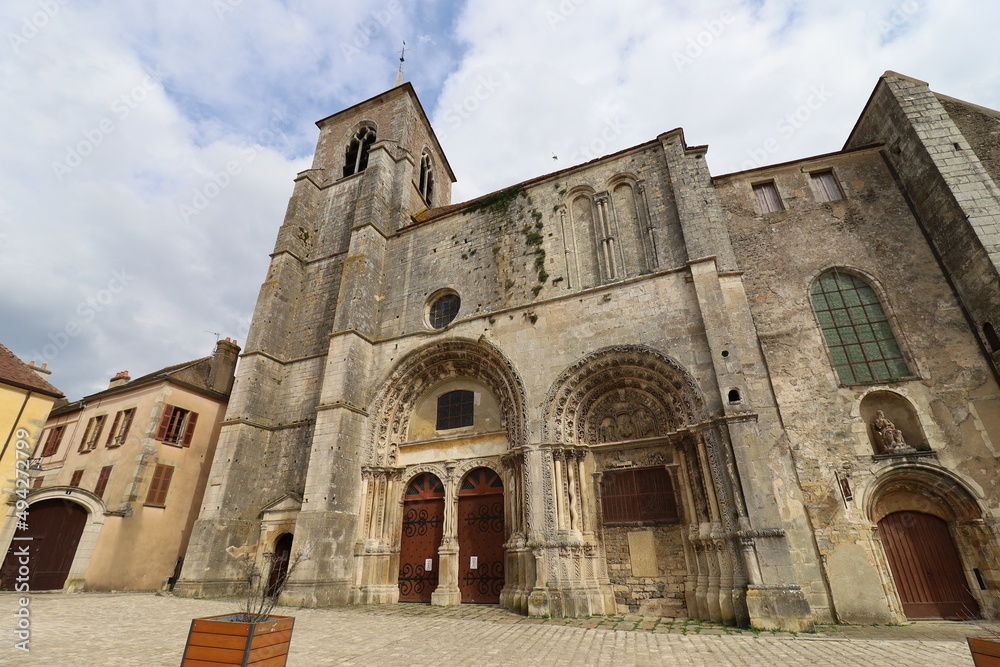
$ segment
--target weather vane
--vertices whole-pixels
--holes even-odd
[[[403,40],[399,59],[400,63],[396,79],[394,83],[394,87],[400,86],[404,81],[403,64],[405,60],[405,51],[407,50],[405,44],[405,40]]]

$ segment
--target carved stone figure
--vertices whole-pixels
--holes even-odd
[[[890,452],[911,449],[905,442],[902,432],[896,428],[893,422],[886,418],[882,410],[877,410],[875,418],[872,423],[872,427],[875,433],[876,442],[880,447],[882,452]]]
[[[614,418],[609,416],[604,418],[601,423],[599,429],[599,438],[601,443],[614,442],[619,440],[616,422]]]

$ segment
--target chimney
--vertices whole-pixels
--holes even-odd
[[[209,380],[209,385],[211,389],[227,395],[231,392],[234,380],[234,376],[237,359],[241,349],[235,341],[227,337],[218,341],[211,362],[211,368]]]
[[[51,371],[47,369],[47,363],[43,363],[40,367],[35,365],[35,361],[31,361],[28,365],[33,371],[43,379],[48,380],[47,376],[51,375]]]
[[[112,378],[109,384],[109,389],[117,387],[127,383],[131,380],[131,378],[128,371],[126,370],[118,373]]]

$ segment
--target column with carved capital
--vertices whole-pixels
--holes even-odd
[[[458,494],[458,480],[455,473],[457,462],[453,460],[445,462],[446,476],[444,481],[445,495],[442,543],[438,550],[439,558],[438,587],[431,593],[431,605],[445,606],[461,604],[461,592],[458,586],[459,566],[459,552],[457,532]]]

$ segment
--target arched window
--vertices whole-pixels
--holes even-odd
[[[891,381],[911,375],[886,315],[874,290],[862,278],[833,270],[820,276],[814,283],[811,290],[812,306],[818,319],[836,371],[842,384],[853,384]]]
[[[431,164],[430,156],[425,152],[421,157],[419,181],[419,190],[424,202],[430,205],[433,191],[434,179]]]
[[[436,430],[446,430],[470,426],[474,426],[474,392],[466,390],[454,390],[439,396],[437,403],[437,409]]]
[[[983,333],[988,345],[990,351],[993,352],[1000,351],[1000,338],[991,322],[985,322],[983,325]]]
[[[376,134],[374,129],[366,126],[361,128],[351,140],[346,149],[346,156],[343,171],[343,176],[346,177],[361,172],[367,167],[369,150],[371,146],[376,140]]]

